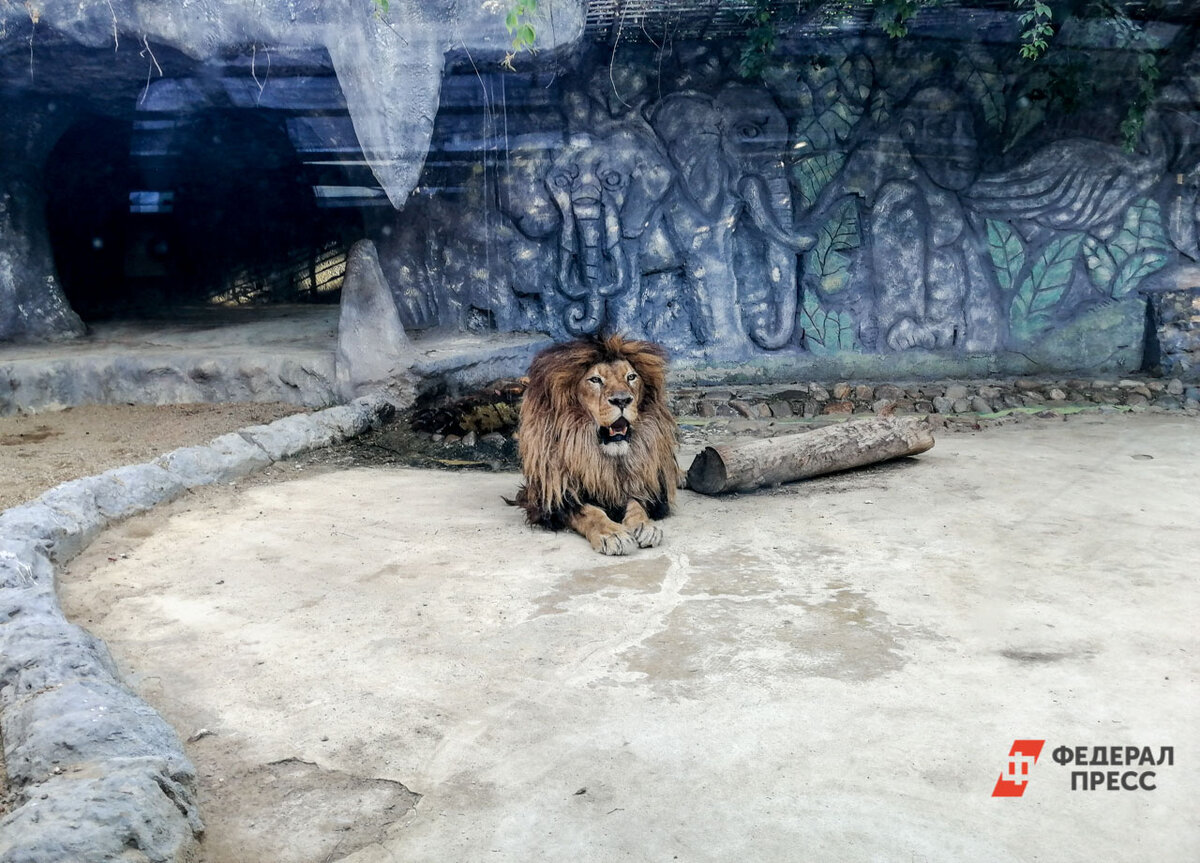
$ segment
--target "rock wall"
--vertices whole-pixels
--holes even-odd
[[[1154,297],[1199,286],[1200,56],[1163,59],[1167,74],[1133,147],[1124,146],[1122,124],[1140,59],[1097,31],[1063,26],[1054,62],[1033,68],[1016,59],[1017,17],[1008,15],[985,31],[974,26],[976,10],[948,11],[935,28],[892,41],[849,19],[835,29],[782,33],[762,72],[746,73],[739,39],[691,41],[586,29],[583,0],[541,4],[536,23],[541,51],[506,70],[499,64],[510,39],[495,8],[454,2],[372,4],[369,0],[243,5],[213,0],[177,7],[143,0],[94,4],[49,0],[37,7],[3,7],[0,76],[25,107],[3,140],[7,160],[0,172],[0,339],[78,334],[82,327],[56,285],[35,178],[64,121],[90,110],[132,113],[133,96],[162,74],[203,90],[209,60],[251,48],[251,76],[262,98],[257,56],[314,45],[328,53],[363,157],[392,206],[363,210],[407,331],[539,331],[559,339],[611,329],[664,342],[684,366],[743,367],[760,377],[937,377],[1061,371],[1126,372],[1162,364],[1173,374],[1196,375],[1190,324]],[[69,64],[80,76],[51,75]]]
[[[1132,152],[1122,145],[1120,130],[1132,60],[1107,48],[1091,99],[1071,114],[1004,63],[1010,49],[953,39],[794,38],[756,79],[739,75],[737,49],[714,42],[595,50],[553,68],[516,74],[455,65],[448,74],[427,168],[407,209],[374,227],[382,261],[409,328],[536,329],[563,338],[611,329],[664,342],[686,363],[818,363],[834,375],[973,374],[1059,370],[1129,371],[1142,367],[1148,338],[1148,294],[1194,279],[1199,151],[1190,128],[1200,114],[1200,65],[1193,61],[1160,95]]]
[[[13,124],[5,123],[0,131],[0,249],[0,342],[18,337],[35,338],[69,338],[83,334],[85,326],[64,297],[53,263],[45,220],[45,195],[36,175],[28,171],[29,165],[45,153],[65,128],[62,118],[54,116],[54,112],[31,105],[21,105],[24,122]],[[14,101],[6,100],[10,109],[18,107]]]

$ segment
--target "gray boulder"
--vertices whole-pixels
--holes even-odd
[[[415,357],[411,343],[406,334],[393,295],[381,269],[375,245],[369,240],[360,240],[350,249],[342,291],[335,366],[337,383],[343,398],[350,399],[373,392],[384,392],[396,404],[410,404],[415,388],[415,379],[410,369]]]

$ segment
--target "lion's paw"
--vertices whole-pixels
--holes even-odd
[[[644,548],[656,547],[662,542],[663,536],[663,531],[656,525],[652,523],[644,523],[638,525],[631,530],[631,534],[639,547]]]
[[[594,549],[603,554],[612,556],[625,555],[634,551],[638,546],[637,540],[630,534],[623,531],[603,535],[592,543]]]

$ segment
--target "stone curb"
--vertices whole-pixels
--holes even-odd
[[[335,444],[361,434],[393,413],[395,407],[382,397],[371,396],[311,414],[301,414],[218,437],[206,445],[176,449],[149,463],[133,465],[58,485],[35,500],[0,512],[0,722],[9,781],[19,805],[0,822],[0,863],[85,863],[134,858],[164,863],[194,860],[203,826],[195,799],[196,774],[175,732],[162,717],[124,685],[104,643],[65,619],[55,593],[56,568],[76,555],[106,526],[181,496],[187,489],[242,477],[285,457]]]

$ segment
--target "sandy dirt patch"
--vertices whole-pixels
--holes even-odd
[[[213,438],[249,425],[263,424],[306,409],[292,404],[198,404],[155,406],[85,406],[58,411],[0,417],[0,510],[28,501],[60,483],[126,465],[146,462],[179,447],[206,443]]]

